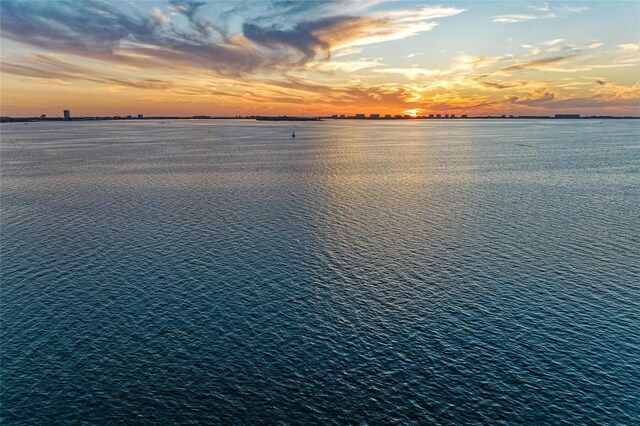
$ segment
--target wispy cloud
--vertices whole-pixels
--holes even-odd
[[[511,65],[502,69],[504,71],[510,71],[530,69],[539,69],[550,64],[555,64],[565,62],[572,57],[570,56],[555,56],[557,57],[552,57],[520,62],[514,65]]]
[[[526,8],[535,11],[531,13],[509,14],[500,15],[493,17],[493,22],[502,23],[516,23],[536,20],[541,19],[549,19],[565,17],[571,14],[583,12],[589,9],[587,6],[575,5],[552,5],[547,2],[542,2],[542,3],[530,5]]]
[[[547,46],[554,46],[559,44],[563,42],[565,40],[561,38],[557,38],[559,39],[555,39],[544,42],[543,44]]]
[[[533,20],[538,19],[537,15],[525,14],[508,14],[504,15],[494,16],[493,22],[504,23],[515,23]]]
[[[548,2],[545,1],[539,4],[528,5],[528,8],[531,9],[541,12],[550,12],[550,7]]]
[[[307,64],[306,69],[324,72],[343,72],[350,73],[369,68],[378,67],[384,64],[378,59],[363,59],[348,61],[321,61]]]
[[[173,83],[169,80],[154,78],[126,79],[104,76],[95,73],[92,69],[82,66],[64,62],[50,55],[33,55],[29,57],[29,64],[18,64],[6,61],[0,62],[0,72],[45,80],[56,79],[67,83],[74,80],[85,81],[109,85],[116,85],[126,87],[141,89],[151,89],[162,90],[170,88]]]
[[[413,80],[420,77],[424,77],[429,78],[433,77],[442,76],[451,72],[435,69],[428,69],[417,67],[412,67],[410,68],[383,68],[372,70],[377,73],[396,74],[400,74],[408,78]]]
[[[176,18],[169,17],[160,8],[154,8],[147,16],[140,12],[128,13],[108,2],[89,0],[45,2],[24,2],[8,0],[0,3],[0,13],[2,37],[48,50],[144,67],[177,66],[199,67],[225,74],[237,74],[263,70],[274,70],[301,67],[310,62],[328,59],[334,49],[361,46],[409,37],[434,28],[436,24],[434,20],[459,14],[464,10],[451,7],[424,7],[366,16],[332,14],[333,3],[299,2],[275,2],[261,15],[248,12],[239,32],[231,33],[223,17],[237,13],[235,9],[204,13],[205,2],[171,0],[166,7]],[[282,16],[301,18],[293,23],[282,20]],[[356,2],[346,9],[358,10]]]
[[[171,19],[163,13],[161,9],[155,7],[152,11],[151,17],[156,24],[160,25],[168,23]]]

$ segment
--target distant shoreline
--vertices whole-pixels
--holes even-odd
[[[531,119],[548,120],[581,120],[610,119],[614,120],[627,119],[640,119],[638,116],[503,116],[459,116],[447,117],[443,116],[439,117],[419,116],[415,117],[409,116],[380,117],[342,116],[295,117],[283,116],[160,116],[138,117],[102,116],[98,117],[74,117],[67,119],[60,117],[45,118],[35,117],[12,117],[6,116],[0,117],[0,123],[21,122],[55,122],[59,121],[63,122],[76,121],[122,121],[165,120],[229,120],[238,119],[262,121],[307,121],[344,120],[385,121],[408,120],[479,120],[477,119],[498,120]]]

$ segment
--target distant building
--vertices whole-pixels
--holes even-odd
[[[428,117],[429,118],[431,119],[434,118],[434,114],[429,114]]]
[[[365,114],[355,114],[355,118],[358,119],[362,119],[366,118]]]
[[[342,114],[338,117],[341,119],[345,119],[346,117],[346,115],[344,114]]]
[[[441,118],[441,114],[436,114],[435,118]]]
[[[509,115],[509,118],[514,118],[514,115]]]
[[[46,114],[42,114],[40,117],[40,119],[44,120],[45,119],[47,118]]]
[[[450,117],[449,114],[445,114],[444,118],[449,118]]]
[[[392,115],[388,114],[387,114],[383,117],[386,119],[391,119],[392,117]]]
[[[506,118],[506,115],[502,114],[504,115],[501,115],[501,118]]]
[[[456,115],[455,114],[451,114],[450,117],[451,118],[456,118]]]
[[[336,119],[339,117],[337,116],[339,115],[335,114],[331,116],[331,118]]]
[[[400,115],[394,115],[394,118],[396,119],[400,119],[403,117]]]
[[[461,118],[467,118],[469,117],[465,114],[461,115]]]
[[[557,120],[558,118],[563,119],[578,119],[580,118],[580,114],[557,114],[554,116]]]
[[[138,119],[143,119],[143,117],[144,119],[143,114],[138,114]]]
[[[380,118],[380,114],[370,114],[370,118],[374,119],[378,119]]]
[[[69,120],[71,119],[70,110],[64,110],[63,112],[64,118],[65,120]]]

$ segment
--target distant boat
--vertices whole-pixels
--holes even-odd
[[[295,138],[296,137],[295,132],[296,131],[293,131],[292,136],[292,138]]]

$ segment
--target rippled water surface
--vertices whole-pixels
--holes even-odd
[[[639,424],[640,412],[640,121],[503,120],[281,123],[242,121],[175,121],[168,124],[146,121],[3,124],[1,131],[1,286],[2,424],[119,423],[175,423],[532,424]]]

